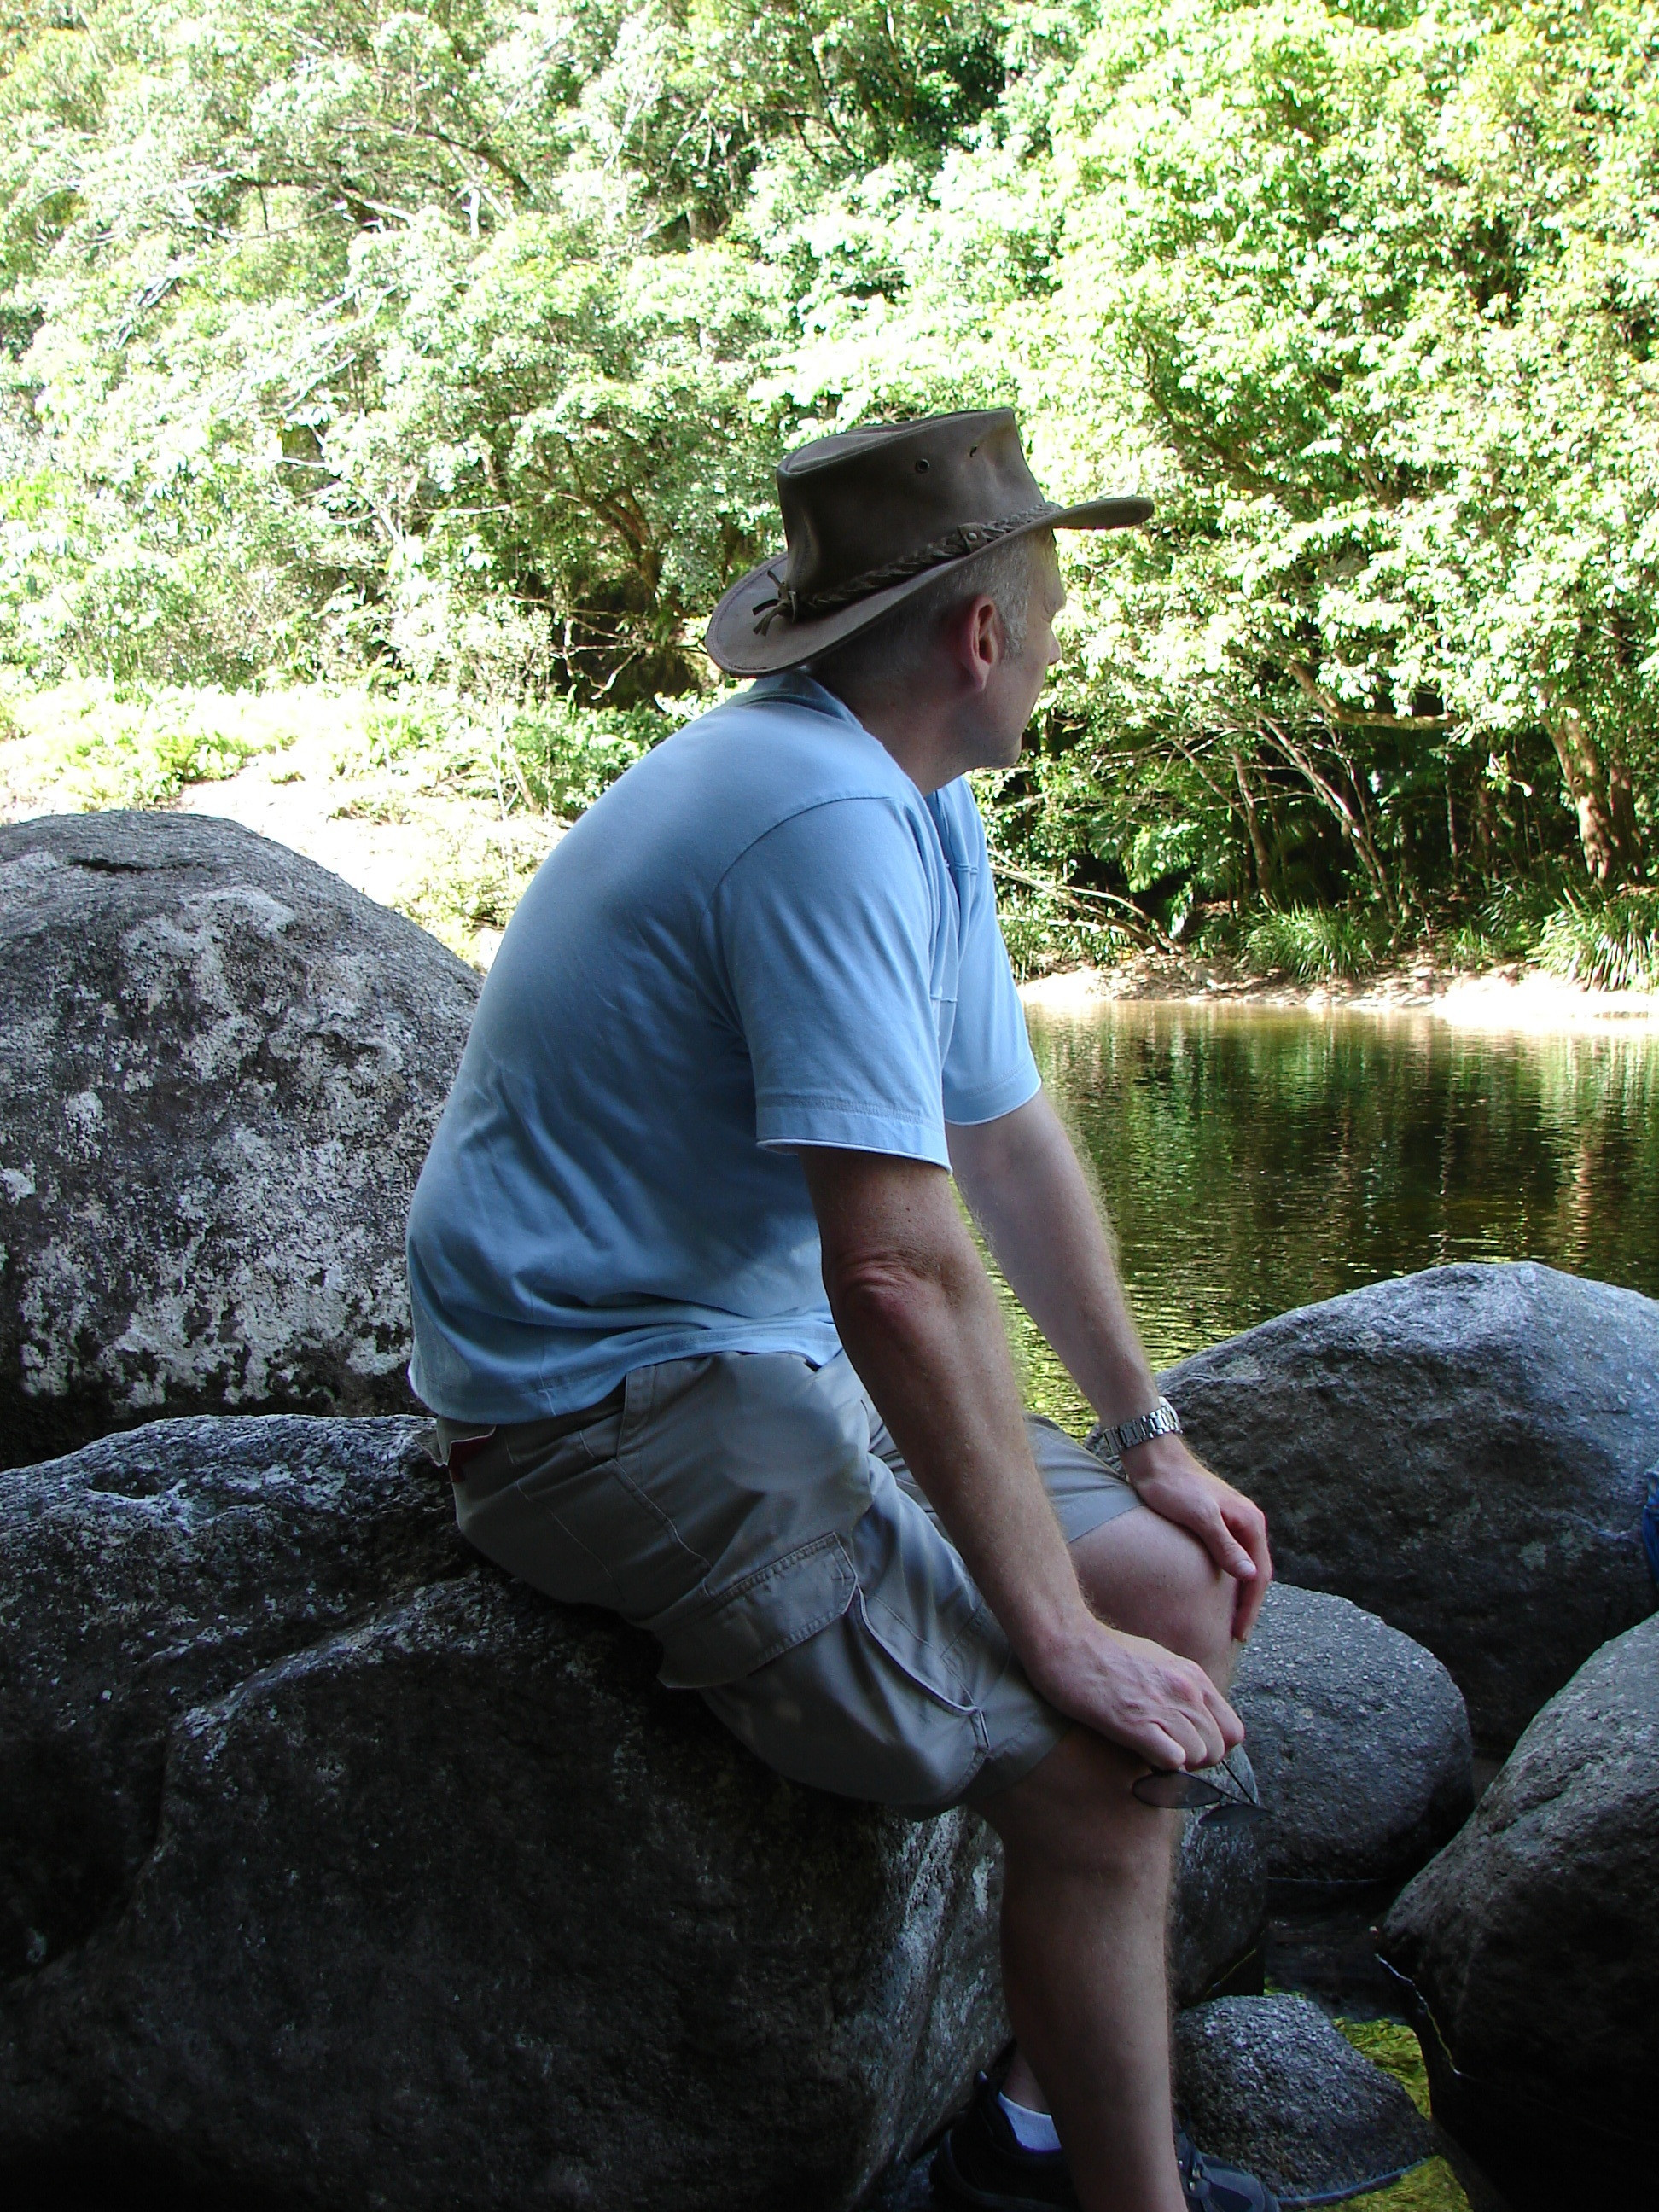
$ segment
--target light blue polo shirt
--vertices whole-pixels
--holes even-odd
[[[407,1249],[416,1345],[410,1379],[427,1406],[455,1421],[507,1423],[573,1411],[604,1397],[633,1367],[732,1350],[793,1352],[821,1364],[840,1349],[822,1284],[817,1230],[795,1146],[846,1146],[948,1165],[945,1124],[991,1121],[1026,1102],[1039,1081],[996,918],[982,823],[962,781],[926,797],[833,694],[797,672],[766,679],[670,737],[629,770],[570,830],[537,873],[502,939],[411,1206]]]

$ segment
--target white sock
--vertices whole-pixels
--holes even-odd
[[[1021,2148],[1030,2152],[1058,2152],[1061,2145],[1051,2115],[1023,2106],[1000,2093],[999,2102]]]

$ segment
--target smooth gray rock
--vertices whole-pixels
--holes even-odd
[[[1659,1453],[1659,1302],[1529,1264],[1453,1266],[1382,1283],[1285,1315],[1182,1363],[1163,1378],[1197,1450],[1269,1513],[1277,1568],[1291,1583],[1346,1595],[1424,1644],[1447,1666],[1466,1698],[1476,1743],[1506,1749],[1540,1707],[1603,1642],[1653,1612],[1656,1597],[1641,1553],[1642,1472]]]
[[[0,828],[0,1466],[35,1461],[156,1415],[220,1410],[364,1413],[408,1409],[409,1322],[402,1247],[408,1203],[469,1027],[479,980],[434,939],[306,860],[228,821],[128,812],[44,818]]]
[[[1659,2063],[1659,1617],[1608,1643],[1538,1715],[1463,1830],[1405,1891],[1382,1925],[1382,1955],[1414,1984],[1434,2028],[1425,2034],[1437,2116],[1521,2212],[1568,2204],[1650,2203],[1654,2166],[1644,2125]]]
[[[1177,2014],[1175,2034],[1177,2100],[1194,2141],[1218,2161],[1254,2173],[1276,2192],[1285,2206],[1333,2202],[1377,2186],[1433,2154],[1431,2131],[1399,2083],[1348,2043],[1310,2001],[1297,1996],[1223,1998]]]
[[[140,2181],[161,2197],[282,2205],[286,2212],[451,2212],[459,2205],[775,2212],[781,2203],[846,2208],[938,2122],[1003,2034],[994,1945],[999,1869],[988,1831],[967,1813],[921,1825],[785,1784],[756,1763],[691,1697],[657,1687],[655,1645],[605,1616],[557,1607],[477,1561],[453,1534],[447,1486],[419,1454],[416,1423],[271,1418],[158,1421],[53,1463],[0,1475],[0,1788],[8,1974],[0,1988],[0,2179],[52,2200],[78,2172],[125,2201]]]
[[[1420,1644],[1345,1599],[1275,1583],[1236,1671],[1231,1698],[1243,1721],[1267,1819],[1261,1825],[1268,1872],[1273,1878],[1318,1882],[1398,1881],[1416,1871],[1459,1827],[1473,1807],[1472,1746],[1464,1701],[1446,1668]]]

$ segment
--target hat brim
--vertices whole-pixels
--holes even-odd
[[[851,638],[951,569],[981,556],[981,549],[928,568],[896,585],[820,616],[796,621],[780,610],[761,630],[757,622],[768,610],[782,580],[785,557],[781,555],[752,570],[725,592],[708,623],[704,650],[726,673],[745,678],[773,673],[794,666]],[[1042,529],[1114,530],[1138,526],[1155,511],[1151,500],[1133,495],[1084,501],[1040,516],[996,541],[1000,545]]]

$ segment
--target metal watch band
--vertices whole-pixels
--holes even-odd
[[[1098,1424],[1088,1440],[1091,1449],[1103,1445],[1119,1458],[1127,1450],[1158,1436],[1182,1433],[1182,1426],[1176,1407],[1165,1397],[1160,1397],[1152,1410],[1119,1425]]]

